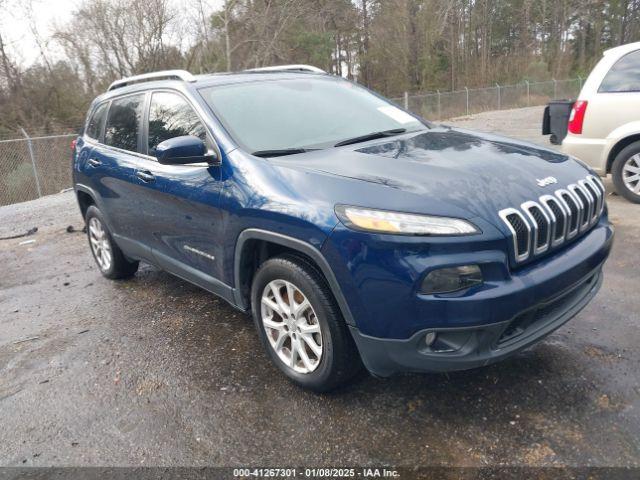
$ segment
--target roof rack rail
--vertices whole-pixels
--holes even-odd
[[[315,73],[326,73],[326,71],[314,66],[302,64],[289,64],[291,65],[272,66],[256,68],[244,70],[244,72],[267,72],[290,71],[312,72]]]
[[[163,79],[176,79],[188,82],[195,82],[196,78],[190,72],[183,70],[167,70],[126,77],[115,81],[108,87],[107,91],[109,91],[129,85],[139,83]]]

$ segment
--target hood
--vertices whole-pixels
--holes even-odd
[[[585,167],[565,155],[543,147],[506,138],[447,127],[439,127],[369,144],[328,149],[289,157],[281,157],[282,164],[294,164],[300,168],[375,184],[387,189],[415,194],[453,206],[486,219],[495,219],[497,212],[503,208],[516,207],[527,200],[537,200],[541,195],[548,194],[586,177],[590,173]],[[552,176],[558,183],[540,187],[537,180]]]

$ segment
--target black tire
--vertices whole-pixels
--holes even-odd
[[[268,260],[260,266],[253,279],[251,293],[253,318],[261,341],[272,361],[284,374],[298,386],[318,392],[327,392],[347,383],[363,368],[357,349],[340,311],[324,278],[313,264],[303,258],[293,255],[283,255]],[[323,351],[316,369],[308,373],[300,373],[284,363],[269,342],[261,314],[262,310],[261,298],[266,286],[273,280],[282,280],[293,283],[310,302],[321,329],[322,345]]]
[[[631,202],[636,203],[640,203],[640,194],[637,194],[630,190],[625,184],[623,178],[624,173],[623,169],[626,163],[635,155],[640,154],[640,142],[636,142],[629,145],[619,152],[614,161],[611,169],[612,177],[616,192]]]
[[[110,279],[122,279],[132,277],[138,269],[139,265],[139,261],[131,261],[127,259],[122,251],[114,241],[109,231],[103,216],[99,209],[92,204],[87,210],[85,217],[85,223],[91,252],[102,275]],[[98,219],[105,233],[105,239],[109,244],[112,258],[109,267],[105,269],[101,265],[92,246],[90,224],[92,218]]]

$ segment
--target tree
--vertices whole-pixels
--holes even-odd
[[[73,15],[72,21],[58,29],[51,38],[41,35],[31,21],[30,32],[41,52],[38,63],[22,66],[0,26],[0,130],[15,129],[16,125],[49,131],[81,124],[88,103],[115,79],[134,74],[170,68],[185,68],[195,73],[216,72],[290,63],[310,63],[333,73],[356,80],[384,94],[397,97],[404,91],[446,90],[516,82],[526,79],[545,79],[587,74],[606,48],[640,40],[640,0],[426,0],[195,0],[177,10],[171,0],[83,0]],[[0,0],[3,12],[19,6],[21,15],[33,13],[29,1]],[[52,58],[48,47],[53,43],[63,48],[64,58]]]

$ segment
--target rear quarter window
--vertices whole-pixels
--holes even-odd
[[[86,135],[90,138],[96,140],[100,140],[101,135],[103,126],[106,118],[108,103],[103,103],[98,106],[92,113],[86,128]]]
[[[130,151],[139,152],[138,143],[145,94],[137,94],[115,99],[111,103],[109,110],[105,129],[104,142],[107,145]]]
[[[627,92],[640,92],[640,50],[638,50],[627,54],[618,60],[611,68],[604,78],[598,91],[604,93]]]

